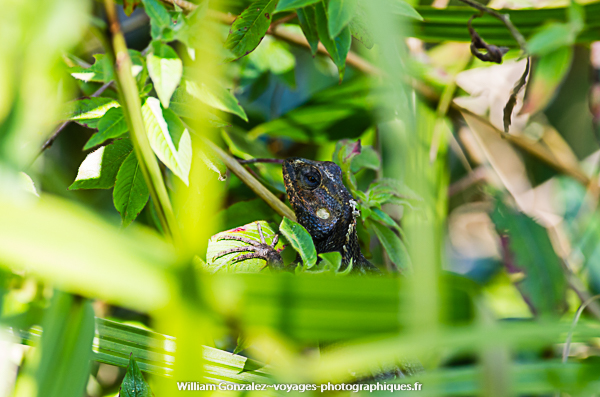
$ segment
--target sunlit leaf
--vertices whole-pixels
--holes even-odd
[[[69,187],[70,190],[85,189],[108,189],[114,186],[117,173],[121,165],[133,149],[130,139],[122,139],[116,141],[109,145],[104,146],[89,154],[80,165],[76,179]]]
[[[234,59],[241,58],[254,50],[259,44],[269,28],[275,8],[279,0],[257,0],[250,4],[236,19],[232,25],[228,36],[224,46],[233,52]]]
[[[284,217],[279,228],[281,232],[300,255],[306,268],[309,269],[317,263],[317,257],[316,250],[311,236],[303,226],[289,219]]]
[[[98,122],[109,109],[121,106],[115,99],[100,97],[96,98],[83,99],[75,101],[70,104],[70,109],[67,118],[81,124],[91,128],[96,128]]]
[[[159,41],[152,41],[152,49],[147,58],[148,70],[150,76],[153,82],[157,93],[163,107],[168,108],[170,100],[181,80],[183,72],[183,65],[181,60],[173,49],[169,46]]]
[[[176,175],[187,185],[191,166],[191,158],[192,154],[191,139],[189,132],[174,112],[170,109],[161,107],[160,103],[157,98],[148,97],[142,107],[142,113],[147,134],[152,148],[159,159]]]
[[[346,27],[354,16],[358,6],[359,0],[329,0],[328,9],[328,23],[329,37],[333,39],[339,34],[344,27]]]
[[[131,152],[121,166],[117,174],[113,195],[114,205],[121,215],[122,221],[124,227],[128,226],[137,216],[145,206],[149,198],[149,191],[136,156],[135,152]]]
[[[127,133],[128,128],[122,109],[118,107],[109,109],[102,117],[98,123],[98,132],[92,135],[84,147],[84,151],[93,147],[101,144],[110,139],[117,138]]]

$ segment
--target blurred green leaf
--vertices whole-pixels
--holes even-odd
[[[565,46],[540,57],[537,61],[531,75],[531,80],[528,85],[526,101],[523,108],[522,113],[536,113],[544,109],[553,99],[557,93],[559,87],[570,69],[573,58],[573,48]]]
[[[337,36],[332,39],[329,35],[329,27],[328,16],[324,0],[315,3],[316,21],[317,30],[320,40],[326,48],[332,59],[338,68],[340,80],[342,80],[345,72],[345,67],[346,57],[350,49],[351,41],[351,35],[348,26],[342,29],[338,36]]]
[[[278,6],[277,4],[276,12],[288,11],[292,11],[292,10],[310,5],[319,1],[321,0],[280,0]]]
[[[27,269],[28,273],[65,291],[141,310],[147,310],[165,305],[171,293],[172,282],[165,269],[175,264],[173,249],[160,237],[148,229],[133,226],[123,231],[108,223],[104,218],[68,201],[42,194],[38,200],[17,202],[0,197],[0,216],[2,223],[0,230],[0,264],[13,270]]]
[[[303,226],[289,219],[284,217],[279,228],[280,232],[285,236],[292,246],[300,255],[303,261],[304,266],[308,269],[312,268],[317,263],[317,255],[311,235],[306,230]]]
[[[145,206],[149,198],[149,191],[140,168],[135,152],[131,152],[121,166],[117,174],[113,197],[115,207],[121,215],[123,227],[127,227],[137,216]]]
[[[225,43],[225,47],[232,51],[235,60],[251,53],[259,44],[269,28],[275,8],[279,0],[257,0],[250,4],[236,19],[232,25],[230,32]]]
[[[567,46],[573,43],[576,37],[575,33],[569,25],[558,23],[552,23],[545,26],[538,32],[529,39],[527,46],[529,52],[533,55],[544,55],[554,50],[563,46]]]
[[[491,217],[500,234],[507,236],[505,251],[505,265],[509,273],[525,272],[525,278],[517,283],[520,291],[534,313],[541,316],[562,314],[566,306],[565,297],[567,284],[560,259],[554,250],[546,229],[524,214],[517,212],[503,203],[501,199],[497,199],[495,208]]]
[[[142,106],[142,113],[150,144],[157,157],[176,175],[188,186],[191,166],[191,158],[192,154],[191,139],[189,132],[174,112],[170,109],[162,107],[158,99],[152,97],[148,97]]]
[[[244,121],[248,121],[248,119],[245,112],[233,94],[219,83],[215,81],[203,82],[198,83],[190,80],[184,80],[177,91],[182,90],[187,94],[216,109],[236,115],[243,119]]]
[[[389,0],[390,6],[390,11],[395,14],[414,19],[421,21],[424,19],[419,13],[413,6],[406,2],[402,0]]]
[[[119,397],[153,397],[150,387],[144,378],[135,360],[131,354],[130,359],[125,376],[119,389]]]
[[[32,356],[21,370],[15,389],[15,396],[22,397],[40,396],[56,397],[68,395],[83,395],[90,373],[91,348],[94,335],[94,315],[91,302],[59,291],[55,291],[51,304],[44,317],[42,325],[44,330],[39,346],[31,351]]]
[[[392,262],[403,272],[411,271],[412,266],[411,261],[405,245],[395,233],[387,227],[377,222],[370,222],[369,225],[371,226],[389,257]]]
[[[307,7],[299,8],[296,10],[300,26],[310,46],[311,52],[314,57],[317,54],[319,39],[318,33],[316,27],[316,19],[314,6],[305,6]],[[280,0],[280,6],[282,3]]]
[[[355,15],[349,24],[349,28],[352,36],[359,41],[369,49],[371,49],[374,45],[374,40],[372,34],[371,29],[367,23],[367,11],[364,6],[363,2],[359,2]]]
[[[99,121],[109,109],[121,106],[115,99],[100,97],[94,97],[96,98],[83,99],[72,102],[69,107],[70,107],[67,118],[90,128],[96,128]]]
[[[108,189],[114,186],[117,173],[122,164],[133,149],[132,142],[128,139],[122,139],[116,141],[109,145],[102,147],[87,155],[81,164],[75,181],[69,186],[69,190],[86,189]]]
[[[339,35],[343,28],[346,27],[354,16],[358,6],[359,0],[329,0],[328,7],[328,23],[329,37],[332,39]]]
[[[148,71],[151,78],[154,84],[155,89],[163,107],[168,108],[170,100],[181,80],[183,72],[183,65],[181,60],[173,49],[169,46],[159,41],[153,41],[151,50],[147,57]]]
[[[88,150],[103,143],[108,140],[120,137],[128,132],[128,127],[121,107],[112,108],[107,111],[98,122],[98,132],[92,135],[85,145],[83,149]]]
[[[249,247],[246,242],[235,240],[221,239],[222,237],[230,236],[247,238],[260,244],[260,236],[258,231],[257,224],[260,224],[261,228],[266,244],[271,245],[274,239],[277,234],[266,221],[257,221],[222,232],[215,235],[210,238],[207,250],[206,259],[207,257],[206,269],[212,273],[223,272],[237,273],[244,272],[258,272],[264,269],[267,265],[265,259],[253,258],[235,262],[234,260],[240,256],[252,252],[251,250],[240,252],[235,252],[219,256],[223,251],[234,248],[245,247]],[[283,244],[280,240],[274,249],[280,250],[283,248]]]

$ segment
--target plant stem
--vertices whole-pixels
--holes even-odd
[[[145,128],[141,111],[141,103],[136,82],[131,71],[132,64],[124,37],[121,31],[114,0],[104,0],[111,38],[110,44],[107,53],[115,63],[115,80],[118,90],[121,104],[129,129],[135,152],[148,187],[160,221],[166,236],[172,240],[177,247],[182,242],[178,226],[159,166],[146,134]]]
[[[210,149],[217,154],[229,169],[244,183],[249,187],[274,210],[280,215],[296,222],[296,218],[294,212],[265,187],[247,170],[234,158],[229,155],[219,147],[209,140],[204,138],[203,140]]]

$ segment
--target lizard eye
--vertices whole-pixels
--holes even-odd
[[[307,171],[303,176],[304,182],[307,187],[311,189],[317,188],[320,184],[321,182],[321,178],[320,174],[316,171],[312,170]]]

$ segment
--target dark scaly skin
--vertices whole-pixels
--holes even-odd
[[[359,214],[356,208],[357,203],[342,182],[342,171],[335,163],[327,161],[315,161],[299,158],[287,158],[283,164],[283,176],[288,198],[296,215],[298,223],[302,225],[313,238],[317,254],[336,251],[342,254],[342,269],[346,268],[352,259],[354,272],[368,273],[372,272],[379,273],[379,270],[366,259],[361,252],[356,231],[356,219]]]

